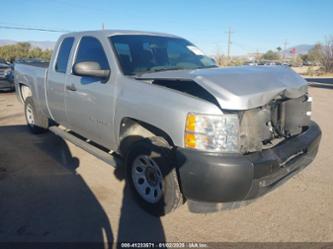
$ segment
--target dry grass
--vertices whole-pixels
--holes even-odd
[[[333,73],[325,73],[321,70],[320,66],[302,66],[300,67],[292,67],[293,70],[299,74],[300,74],[305,77],[326,78],[328,78],[333,77]]]

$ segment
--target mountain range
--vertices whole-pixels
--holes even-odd
[[[282,51],[282,53],[286,55],[290,55],[291,53],[289,52],[293,50],[291,49],[295,49],[296,54],[307,54],[311,48],[312,49],[315,46],[313,45],[305,44],[302,44],[294,46],[287,48],[287,49]]]

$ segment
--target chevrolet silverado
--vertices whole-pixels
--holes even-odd
[[[160,33],[116,30],[104,30],[71,33],[63,35],[58,40],[50,63],[29,64],[15,63],[15,81],[18,98],[23,104],[27,123],[32,133],[42,133],[48,129],[115,167],[125,167],[127,179],[136,200],[146,211],[159,216],[172,211],[187,200],[192,206],[226,204],[250,201],[270,191],[311,163],[317,152],[321,136],[321,129],[311,118],[311,98],[308,93],[306,80],[286,66],[249,66],[220,68],[197,47],[190,42],[178,36]]]

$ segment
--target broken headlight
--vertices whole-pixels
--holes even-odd
[[[212,115],[205,115],[201,114],[189,113],[187,116],[185,132],[184,143],[186,148],[196,149],[205,151],[214,152],[239,152],[239,120],[238,115],[234,114]]]

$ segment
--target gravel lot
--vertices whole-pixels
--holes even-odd
[[[318,241],[333,242],[333,236],[333,119],[333,89],[309,88],[314,99],[313,108],[313,119],[319,123],[323,131],[323,135],[319,153],[315,161],[302,172],[277,189],[247,206],[238,209],[209,214],[191,214],[185,205],[173,213],[160,219],[148,215],[134,203],[121,176],[115,173],[113,168],[77,147],[57,137],[50,133],[36,136],[30,134],[26,128],[23,113],[23,106],[17,101],[14,93],[0,93],[0,241],[109,241],[113,240],[148,241],[195,241],[204,242],[233,241],[254,242]]]

